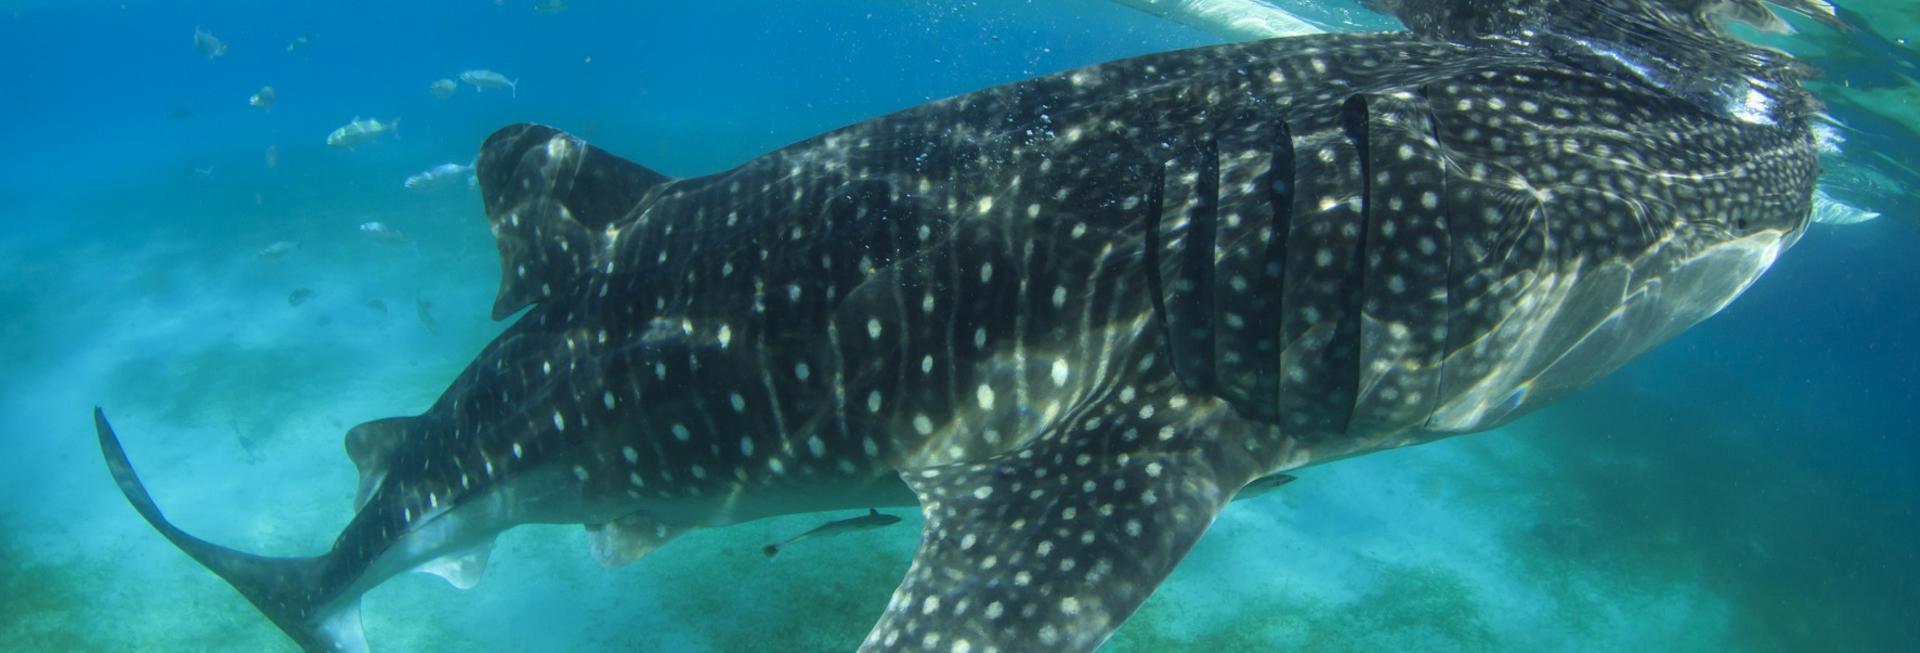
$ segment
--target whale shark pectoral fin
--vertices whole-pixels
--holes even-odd
[[[416,567],[415,571],[439,576],[458,589],[470,589],[478,584],[494,544],[494,539],[489,538],[479,543],[459,551],[433,559]]]
[[[961,464],[902,473],[919,498],[925,519],[921,545],[910,569],[860,650],[867,652],[919,649],[929,642],[975,650],[1091,651],[1107,639],[1150,595],[1207,528],[1248,475],[1215,470],[1208,456],[1195,451],[1119,453],[1072,449],[1071,442],[1042,453],[1031,450],[982,464]]]
[[[620,228],[634,220],[647,194],[672,178],[608,153],[547,125],[517,124],[497,130],[483,145],[473,168],[502,261],[502,280],[491,316],[499,320],[526,306],[571,289],[587,269],[605,263],[599,259],[604,247],[616,238]]]
[[[591,551],[595,561],[608,568],[614,568],[633,563],[688,529],[684,527],[667,525],[658,521],[651,513],[637,512],[603,524],[588,524],[586,528],[588,532]]]

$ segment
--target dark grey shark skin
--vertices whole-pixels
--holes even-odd
[[[110,467],[137,509],[179,547],[228,580],[307,651],[362,651],[357,597],[394,574],[419,568],[471,585],[496,533],[521,523],[588,523],[599,560],[623,565],[683,531],[789,513],[918,503],[926,521],[918,555],[861,651],[1084,651],[1097,647],[1141,604],[1243,486],[1271,487],[1306,465],[1492,427],[1578,388],[1722,308],[1804,231],[1817,169],[1807,113],[1760,125],[1733,120],[1651,85],[1508,49],[1462,46],[1411,33],[1317,36],[1170,52],[1089,67],[959,96],[830,132],[711,176],[672,180],[545,126],[509,126],[486,140],[476,168],[504,267],[494,318],[522,313],[422,415],[367,422],[348,433],[347,450],[362,474],[359,512],[326,554],[306,559],[259,558],[214,546],[173,528],[140,486],[103,415],[95,415]]]

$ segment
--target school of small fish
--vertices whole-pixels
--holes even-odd
[[[399,136],[399,117],[386,120],[356,116],[327,133],[323,142],[331,149],[348,152]],[[472,68],[429,82],[427,92],[440,101],[454,97],[464,83],[478,93],[490,90],[507,90],[509,97],[517,97],[518,79],[487,68]],[[477,185],[472,163],[443,162],[405,178],[401,186],[408,191],[429,192],[462,185],[470,189]],[[412,245],[410,237],[398,227],[377,220],[359,223],[356,228],[367,241],[388,245]],[[211,61],[228,55],[229,45],[204,26],[196,26],[193,35],[193,51]],[[278,261],[301,250],[301,242],[296,240],[275,240],[254,251],[254,258],[261,261]],[[248,108],[270,114],[279,100],[276,85],[262,84],[246,98]],[[437,333],[430,300],[415,298],[416,317],[429,334]],[[301,34],[286,42],[284,53],[308,56],[316,37],[312,34]],[[289,307],[304,305],[319,295],[314,289],[299,287],[286,296]],[[567,0],[543,0],[532,7],[537,14],[555,14],[569,9]],[[267,144],[261,157],[266,169],[277,169],[282,154],[277,144]],[[187,167],[202,186],[213,178],[213,167]],[[379,316],[388,313],[386,302],[374,298],[361,305]],[[193,115],[187,108],[176,108],[165,114],[171,120],[185,120]],[[263,193],[255,193],[255,205],[264,205],[267,199]]]

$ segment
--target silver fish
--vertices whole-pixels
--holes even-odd
[[[193,42],[195,49],[210,60],[223,56],[227,53],[228,47],[225,43],[210,33],[196,26]]]
[[[422,172],[409,176],[403,183],[403,187],[409,190],[423,191],[439,189],[461,180],[466,181],[470,187],[476,184],[472,166],[454,163],[442,163]]]
[[[388,133],[398,134],[399,117],[384,123],[374,119],[363,119],[356,116],[352,121],[330,133],[325,140],[328,146],[350,149],[371,142]]]
[[[506,88],[512,95],[517,97],[517,79],[510,80],[505,76],[492,70],[479,69],[462,71],[458,76],[459,80],[475,87],[477,91]]]
[[[273,86],[269,85],[263,87],[254,94],[250,96],[248,103],[250,107],[264,111],[270,111],[277,99],[277,94]]]

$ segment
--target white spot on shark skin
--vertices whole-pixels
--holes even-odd
[[[738,393],[731,393],[729,400],[731,408],[736,412],[744,412],[746,407],[746,402],[743,396]]]
[[[810,453],[816,458],[821,458],[825,456],[826,452],[826,448],[823,440],[817,435],[812,435],[807,442],[807,446]]]
[[[636,449],[630,446],[624,446],[622,449],[622,456],[630,464],[637,464],[639,457],[639,455]]]
[[[616,399],[614,395],[611,391],[605,391],[603,394],[603,404],[607,410],[612,411],[616,405]]]
[[[754,441],[749,437],[742,437],[740,444],[740,450],[743,456],[751,457],[755,449]]]
[[[523,458],[524,452],[521,444],[516,442],[517,443],[512,444],[511,451],[514,458],[519,459]]]
[[[929,417],[924,414],[916,414],[913,419],[913,425],[917,433],[921,435],[928,435],[932,433],[933,429],[933,425]]]
[[[564,431],[566,427],[566,423],[564,417],[560,412],[556,410],[552,417],[554,425],[557,431]]]
[[[883,332],[883,326],[878,318],[870,318],[867,323],[867,329],[870,339],[876,340],[880,338]]]
[[[869,393],[867,400],[867,407],[871,413],[877,413],[881,410],[883,399],[880,390],[874,390]]]
[[[678,423],[673,423],[670,429],[674,437],[681,442],[689,442],[691,434],[689,430],[684,424]]]
[[[804,362],[800,362],[795,365],[794,374],[798,380],[805,381],[810,378],[810,367]]]
[[[729,345],[732,337],[730,326],[724,324],[719,327],[717,337],[718,343],[722,349],[726,349]]]
[[[1068,380],[1070,373],[1070,365],[1063,359],[1055,359],[1051,368],[1051,378],[1055,386],[1064,386]]]
[[[976,387],[976,399],[980,408],[984,410],[991,410],[995,402],[995,393],[990,385],[983,383]]]
[[[579,481],[584,482],[588,481],[590,476],[588,470],[584,467],[576,464],[573,468],[573,472]]]

